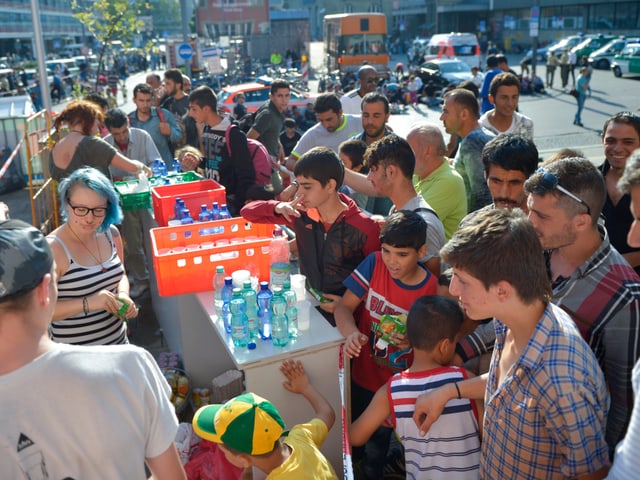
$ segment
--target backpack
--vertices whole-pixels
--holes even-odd
[[[267,185],[271,184],[271,158],[265,146],[260,142],[253,139],[247,138],[247,144],[254,167],[256,179],[255,183],[258,185]],[[232,123],[225,131],[225,142],[229,156],[232,156],[230,141],[230,132],[232,128],[239,128],[236,123]]]

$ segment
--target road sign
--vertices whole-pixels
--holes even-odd
[[[537,6],[532,6],[530,12],[530,20],[529,24],[530,28],[530,37],[536,37],[539,35],[540,15],[540,8]]]
[[[178,53],[181,58],[186,60],[192,57],[193,53],[193,48],[188,44],[181,44],[178,49]]]

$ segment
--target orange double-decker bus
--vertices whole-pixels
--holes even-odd
[[[325,15],[324,20],[324,37],[326,60],[326,64],[329,72],[339,70],[341,74],[351,71],[356,71],[365,63],[374,66],[382,76],[388,75],[388,64],[390,59],[387,49],[387,27],[386,16],[381,13],[347,13],[343,14]]]

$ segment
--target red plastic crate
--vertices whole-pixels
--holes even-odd
[[[178,184],[157,186],[151,188],[152,204],[156,221],[159,226],[163,227],[168,225],[168,221],[174,216],[174,209],[176,197],[180,197],[185,203],[185,205],[190,211],[191,216],[197,219],[201,204],[206,204],[210,210],[212,202],[218,202],[220,205],[226,203],[226,192],[225,188],[213,180],[207,179]]]
[[[224,265],[226,274],[230,275],[235,270],[246,269],[261,280],[269,280],[269,248],[274,228],[274,224],[257,224],[251,223],[240,217],[230,219],[176,226],[156,228],[150,230],[154,267],[159,293],[162,296],[185,294],[211,290],[216,265]],[[228,239],[228,245],[219,245]]]

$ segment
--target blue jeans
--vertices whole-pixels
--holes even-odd
[[[577,97],[577,111],[574,118],[574,123],[582,123],[581,121],[581,117],[582,111],[584,107],[586,96],[584,93],[581,93],[579,97]]]

